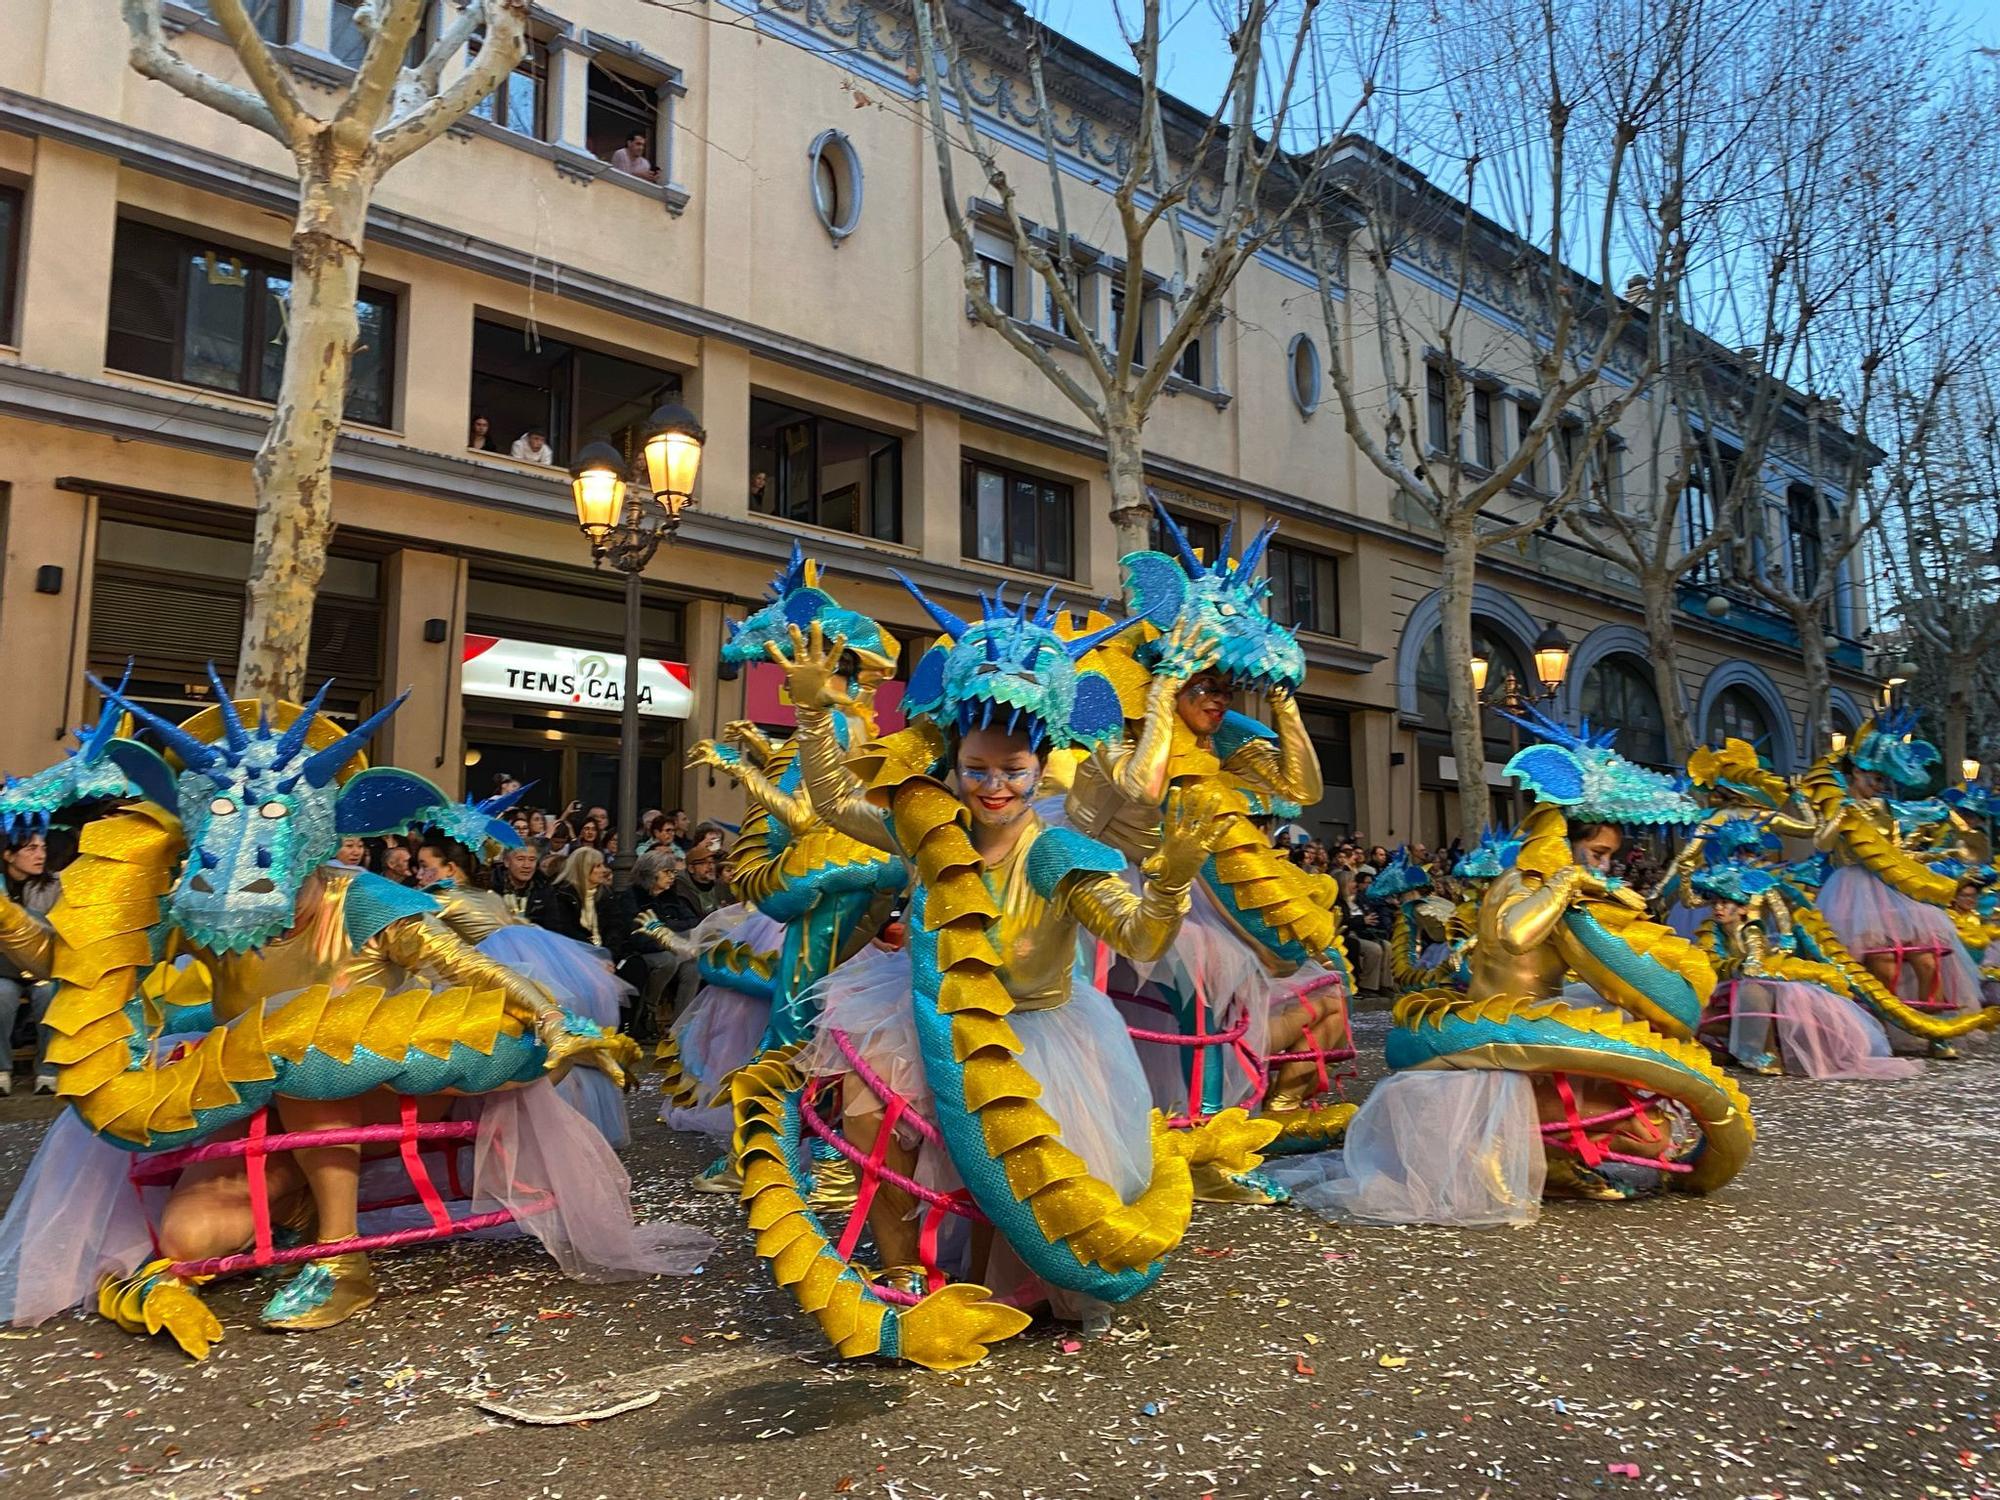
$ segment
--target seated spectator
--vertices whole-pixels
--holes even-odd
[[[359,869],[367,867],[368,851],[367,840],[357,836],[348,836],[341,839],[335,858],[338,863]]]
[[[483,415],[476,415],[472,418],[467,447],[474,451],[491,451],[492,447],[490,419]]]
[[[0,1066],[0,1096],[12,1094],[14,1031],[24,1006],[28,1011],[35,1035],[34,1091],[38,1094],[52,1094],[57,1086],[54,1072],[43,1066],[42,1055],[46,1040],[39,1025],[55,993],[55,983],[15,971],[0,970],[0,1048],[4,1048],[4,1066]],[[47,870],[49,851],[44,837],[30,834],[13,837],[0,850],[0,869],[8,896],[31,915],[44,919],[60,895],[59,879]]]
[[[539,872],[539,852],[529,845],[506,851],[490,870],[491,888],[500,895],[512,914],[537,925],[548,925],[540,919],[550,897],[551,883]]]
[[[510,456],[518,460],[547,465],[553,465],[555,461],[553,450],[548,444],[546,432],[539,428],[530,428],[514,441],[510,449]]]
[[[599,850],[579,846],[564,860],[538,922],[543,927],[592,946],[605,947],[606,930],[600,918],[600,901],[612,879],[612,873]]]
[[[1375,876],[1364,868],[1354,872],[1352,890],[1344,905],[1343,937],[1350,957],[1357,991],[1363,995],[1382,995],[1389,988],[1388,951],[1391,928],[1379,904],[1367,900],[1367,892]]]
[[[1299,853],[1299,863],[1304,870],[1314,873],[1325,874],[1330,872],[1330,855],[1325,845],[1316,839],[1307,843]]]
[[[659,182],[660,172],[647,157],[648,134],[642,130],[634,130],[626,138],[623,144],[612,153],[610,164],[613,169],[653,182]]]
[[[637,1039],[653,1040],[665,1035],[673,1019],[700,987],[698,960],[668,951],[658,938],[640,930],[640,923],[650,916],[671,932],[683,934],[693,929],[705,915],[699,893],[685,872],[681,855],[669,846],[658,846],[637,857],[630,883],[609,902],[613,950],[621,976],[639,992],[630,1030]]]

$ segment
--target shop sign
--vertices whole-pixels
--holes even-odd
[[[464,638],[463,695],[557,708],[579,708],[610,712],[620,712],[626,660],[622,654],[467,633]],[[689,717],[694,701],[687,665],[642,657],[638,675],[638,708],[643,716],[682,719]]]

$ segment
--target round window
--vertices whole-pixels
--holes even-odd
[[[1300,332],[1292,339],[1289,350],[1289,382],[1291,393],[1302,414],[1310,416],[1319,404],[1321,392],[1321,374],[1319,354],[1309,335]]]
[[[860,161],[850,140],[836,129],[823,132],[813,141],[809,154],[810,182],[814,212],[836,243],[851,234],[858,225],[862,207],[863,187]]]

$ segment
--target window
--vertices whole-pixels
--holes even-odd
[[[1271,616],[1276,622],[1295,629],[1333,636],[1341,634],[1338,583],[1338,559],[1332,555],[1275,543],[1268,550],[1268,571],[1272,586]]]
[[[516,441],[538,431],[544,436],[552,465],[565,466],[576,451],[589,442],[603,440],[632,460],[640,454],[643,423],[657,405],[680,399],[681,380],[678,374],[503,324],[475,320],[471,418],[485,417],[489,424],[488,447],[508,454]]]
[[[1520,651],[1479,616],[1473,620],[1473,652],[1489,663],[1485,699],[1498,701],[1509,678],[1529,691],[1536,680]],[[1419,719],[1425,727],[1441,731],[1448,728],[1448,697],[1441,630],[1433,630],[1420,653],[1416,675],[1416,700]],[[1503,762],[1519,747],[1516,727],[1499,715],[1489,714],[1482,717],[1487,759]]]
[[[109,368],[269,401],[277,398],[284,364],[290,276],[287,267],[126,219],[117,225],[106,363]],[[361,330],[351,368],[345,417],[382,427],[392,424],[397,304],[391,295],[364,288],[355,304]]]
[[[1011,237],[994,229],[974,227],[974,247],[986,297],[1003,316],[1017,316],[1015,250]]]
[[[248,14],[257,33],[268,42],[276,44],[287,40],[287,0],[244,0],[244,9]],[[210,0],[180,0],[190,9],[212,20],[213,10]]]
[[[593,63],[587,66],[585,145],[591,155],[651,182],[662,177],[658,165],[662,152],[658,139],[660,96],[656,87]]]
[[[334,0],[331,13],[328,51],[349,68],[357,68],[366,54],[368,39],[355,22],[355,13],[363,0]],[[429,40],[429,6],[413,35],[405,56],[404,66],[414,68],[420,65],[428,50]]]
[[[1552,482],[1552,488],[1557,489],[1568,487],[1575,475],[1580,454],[1582,428],[1580,424],[1566,417],[1559,422],[1556,430],[1557,450],[1559,466]]]
[[[1182,379],[1193,385],[1205,387],[1213,383],[1206,376],[1204,345],[1206,335],[1204,331],[1197,333],[1189,339],[1176,363],[1176,374]]]
[[[1670,761],[1664,719],[1649,665],[1629,656],[1609,656],[1592,665],[1585,677],[1579,701],[1581,715],[1599,728],[1617,728],[1619,752],[1644,765],[1666,768]]]
[[[1623,510],[1623,488],[1624,444],[1608,438],[1599,445],[1597,480],[1601,490],[1602,503],[1609,509]]]
[[[1794,593],[1809,595],[1819,584],[1824,557],[1821,507],[1817,490],[1809,484],[1793,484],[1788,488],[1786,498],[1788,559]]]
[[[1068,337],[1071,333],[1067,321],[1056,298],[1053,288],[1045,284],[1042,288],[1043,325],[1060,336]],[[1083,275],[1073,266],[1059,272],[1070,293],[1071,299],[1081,312],[1085,310]]]
[[[860,158],[849,138],[837,130],[827,130],[816,138],[809,151],[812,196],[815,214],[837,245],[857,228],[861,217],[863,197],[863,174]]]
[[[1527,448],[1531,441],[1531,429],[1539,414],[1539,407],[1523,401],[1516,404],[1516,452]],[[1519,474],[1519,482],[1530,489],[1539,489],[1541,469],[1540,455],[1536,452],[1527,461]]]
[[[1697,448],[1688,455],[1689,473],[1681,503],[1682,517],[1682,541],[1684,550],[1691,551],[1710,535],[1716,527],[1720,503],[1727,498],[1735,477],[1736,455],[1722,454],[1719,474],[1706,446]],[[1713,586],[1721,581],[1724,571],[1721,558],[1712,551],[1688,572],[1689,581],[1704,586]]]
[[[983,461],[967,460],[962,467],[962,555],[1024,571],[1068,577],[1073,575],[1073,491],[1070,485],[1008,470]]]
[[[1108,351],[1115,360],[1122,344],[1126,311],[1122,272],[1120,272],[1110,292],[1110,331]],[[1145,362],[1145,330],[1142,318],[1134,344],[1133,368],[1141,368]]]
[[[549,72],[549,56],[547,42],[531,35],[522,59],[513,72],[473,108],[473,114],[502,128],[539,139],[547,138],[547,99]],[[469,56],[477,57],[482,37],[476,34],[469,47]]]
[[[1289,384],[1292,397],[1302,414],[1309,416],[1315,411],[1321,397],[1321,368],[1316,346],[1308,335],[1300,333],[1293,336],[1289,352]]]
[[[0,186],[0,344],[11,344],[15,338],[14,323],[24,197],[20,190]]]
[[[762,398],[752,398],[750,425],[750,507],[760,514],[894,542],[901,540],[902,447],[901,438]]]
[[[1445,372],[1435,364],[1426,367],[1426,383],[1429,447],[1434,453],[1444,454],[1451,451],[1451,425]]]
[[[1213,564],[1220,554],[1221,530],[1217,522],[1170,510],[1173,521],[1180,529],[1189,547],[1195,550],[1205,562]],[[1150,522],[1150,544],[1153,549],[1178,558],[1178,551],[1156,512]]]
[[[1730,686],[1723,688],[1711,706],[1705,728],[1705,737],[1710,744],[1720,746],[1727,737],[1741,739],[1750,743],[1768,758],[1773,755],[1771,725],[1763,700],[1748,688],[1741,686]]]
[[[1477,465],[1489,471],[1496,467],[1497,445],[1495,440],[1494,415],[1495,393],[1487,388],[1476,388],[1473,394],[1473,422],[1474,460]]]

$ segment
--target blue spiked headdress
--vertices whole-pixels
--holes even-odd
[[[1858,730],[1847,757],[1854,766],[1881,774],[1906,787],[1922,786],[1930,780],[1932,770],[1942,758],[1936,746],[1915,736],[1918,722],[1915,714],[1906,709],[1891,709],[1883,712]]]
[[[1693,891],[1711,900],[1745,901],[1778,885],[1777,875],[1766,865],[1782,853],[1782,843],[1760,818],[1749,816],[1727,816],[1712,821],[1701,838],[1701,861],[1687,876]]]
[[[1432,883],[1430,873],[1412,859],[1408,847],[1404,845],[1397,848],[1371,882],[1368,893],[1371,899],[1391,901],[1429,889]]]
[[[1259,569],[1278,524],[1268,523],[1233,557],[1234,524],[1225,532],[1213,561],[1201,558],[1169,511],[1153,496],[1154,507],[1174,552],[1136,551],[1120,559],[1127,608],[1164,634],[1177,622],[1207,626],[1218,642],[1214,669],[1238,685],[1257,692],[1277,687],[1295,691],[1305,680],[1305,657],[1292,631],[1270,619],[1267,606],[1272,583]],[[1142,665],[1153,666],[1160,645],[1156,639],[1140,646],[1136,654]]]
[[[776,574],[759,609],[742,621],[725,621],[727,638],[720,653],[724,677],[734,677],[741,667],[766,661],[769,644],[788,649],[791,628],[807,631],[818,623],[827,642],[842,637],[861,665],[862,675],[883,679],[894,671],[901,644],[870,617],[841,606],[821,585],[823,573],[819,565],[804,556],[801,546],[795,542],[786,565]]]
[[[961,734],[984,726],[1024,732],[1037,750],[1093,745],[1122,732],[1123,716],[1115,688],[1103,674],[1080,665],[1089,652],[1136,622],[1127,619],[1065,639],[1058,631],[1052,588],[1037,603],[1028,592],[1010,606],[1004,584],[978,596],[982,612],[977,620],[966,621],[928,598],[916,584],[899,572],[894,573],[946,637],[920,659],[904,698],[905,712]]]
[[[521,847],[524,841],[506,816],[534,784],[528,783],[509,791],[481,800],[468,799],[465,803],[448,803],[428,818],[428,826],[477,854],[491,843],[509,849]]]
[[[1462,879],[1494,880],[1514,866],[1525,842],[1489,824],[1482,832],[1477,842],[1461,856],[1454,867],[1453,873]]]
[[[1519,713],[1505,713],[1506,718],[1545,741],[1518,751],[1505,766],[1505,773],[1531,791],[1539,801],[1561,807],[1570,818],[1632,826],[1693,824],[1703,819],[1705,812],[1688,794],[1686,781],[1635,765],[1614,751],[1615,731],[1594,731],[1586,719],[1576,731],[1528,705]]]
[[[81,803],[130,795],[134,789],[121,767],[105,753],[126,724],[126,715],[107,697],[96,724],[76,729],[77,748],[56,764],[24,778],[6,777],[0,789],[0,831],[7,833],[47,833],[53,816],[65,808]],[[130,680],[130,663],[117,689],[122,692]]]
[[[363,769],[362,748],[402,703],[407,693],[348,730],[321,713],[331,683],[304,706],[281,704],[273,724],[260,713],[252,728],[210,664],[209,676],[215,702],[179,725],[94,679],[111,715],[127,715],[151,731],[165,750],[164,756],[136,740],[113,737],[100,746],[101,754],[123,773],[132,792],[178,816],[189,852],[167,905],[167,915],[194,943],[216,952],[245,951],[268,941],[294,924],[298,891],[311,874],[336,853],[340,838],[402,831],[451,805],[449,797],[427,780],[396,768]]]

